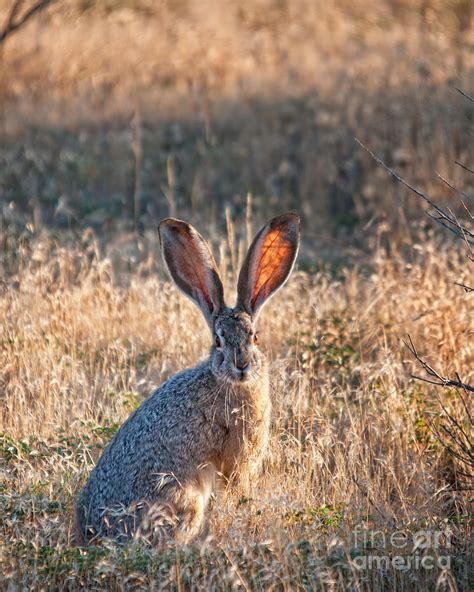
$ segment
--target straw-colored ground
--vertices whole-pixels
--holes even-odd
[[[138,584],[155,588],[177,586],[177,572],[181,583],[218,589],[232,585],[261,589],[338,588],[349,582],[364,589],[426,589],[441,579],[440,589],[455,589],[454,579],[467,590],[469,525],[467,492],[455,492],[457,464],[442,449],[426,426],[426,416],[441,413],[434,388],[411,380],[401,339],[409,333],[421,351],[448,373],[459,372],[472,381],[472,301],[452,282],[463,277],[465,261],[461,253],[429,240],[411,245],[410,265],[394,252],[389,259],[381,248],[361,268],[339,269],[335,276],[325,270],[312,275],[298,271],[261,317],[261,346],[271,358],[274,408],[271,455],[258,482],[248,492],[232,491],[218,494],[211,510],[211,540],[207,549],[175,550],[166,557],[140,549],[76,548],[71,540],[72,498],[104,445],[130,412],[164,378],[202,357],[211,340],[197,310],[168,283],[133,270],[121,286],[107,261],[79,251],[62,250],[48,255],[46,263],[29,263],[1,294],[2,459],[1,532],[5,584],[26,589],[125,587]],[[412,539],[401,551],[390,546],[389,537],[397,530],[412,536],[419,531],[449,533],[440,548],[427,548],[418,553],[450,557],[450,569],[372,569],[359,573],[351,562],[357,556],[415,556]],[[448,409],[461,419],[463,414],[455,391],[438,392]]]
[[[470,166],[472,103],[455,89],[473,89],[471,3],[462,1],[332,2],[254,0],[154,2],[143,0],[66,1],[55,5],[5,42],[1,52],[0,244],[0,590],[242,589],[247,590],[470,590],[472,523],[466,466],[444,449],[429,426],[445,424],[448,413],[467,434],[473,428],[458,390],[437,387],[412,379],[410,373],[423,374],[403,344],[409,334],[420,353],[442,374],[474,384],[473,297],[454,282],[472,285],[472,265],[462,241],[454,242],[421,212],[417,200],[394,183],[353,141],[355,135],[407,177],[472,224],[457,195],[435,179],[437,171],[470,195],[474,176],[453,161]],[[297,272],[261,315],[261,346],[271,359],[273,404],[271,452],[260,478],[248,491],[218,491],[210,509],[210,538],[206,545],[160,553],[139,546],[78,548],[73,538],[72,502],[102,449],[128,415],[164,378],[204,357],[211,338],[198,310],[175,290],[163,272],[155,226],[169,211],[194,223],[211,240],[230,294],[249,233],[245,222],[247,193],[251,193],[253,232],[269,217],[291,208],[302,214],[302,245]]]

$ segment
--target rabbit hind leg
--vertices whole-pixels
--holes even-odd
[[[207,532],[206,523],[206,512],[212,492],[214,488],[216,477],[216,468],[211,462],[199,467],[196,477],[186,485],[179,491],[176,506],[178,510],[179,523],[176,529],[176,542],[184,544],[188,544],[200,537],[205,536]]]

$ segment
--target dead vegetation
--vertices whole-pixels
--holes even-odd
[[[172,287],[136,264],[123,285],[107,258],[89,256],[83,251],[41,246],[48,255],[42,263],[34,255],[3,293],[1,300],[2,467],[3,481],[1,500],[3,554],[8,568],[7,581],[29,587],[87,587],[178,586],[176,573],[185,583],[220,588],[243,580],[248,588],[346,587],[351,583],[364,589],[435,586],[468,588],[469,492],[460,487],[457,460],[447,453],[429,424],[442,425],[444,418],[439,406],[458,422],[464,417],[463,402],[453,390],[424,385],[409,377],[413,367],[401,342],[407,333],[450,374],[463,373],[463,380],[472,381],[472,302],[450,279],[463,273],[463,253],[433,240],[412,244],[412,262],[378,248],[364,270],[340,268],[335,275],[326,269],[311,275],[300,271],[262,318],[262,346],[271,356],[275,408],[271,456],[260,479],[250,493],[219,494],[213,505],[209,548],[179,551],[180,570],[176,571],[176,551],[164,558],[144,549],[76,548],[71,538],[71,501],[102,447],[135,406],[168,375],[194,362],[207,349],[207,332],[191,304],[176,294]],[[451,570],[357,571],[350,561],[365,552],[353,538],[358,527],[366,532],[423,531],[449,532]],[[231,269],[228,253],[222,267]],[[390,552],[382,545],[378,553]]]
[[[225,223],[223,203],[230,207],[233,215],[242,214],[246,193],[253,193],[255,213],[296,208],[318,233],[330,226],[336,232],[355,235],[361,243],[374,222],[387,221],[393,234],[402,229],[404,219],[418,215],[421,208],[362,155],[354,136],[445,206],[452,197],[437,183],[436,172],[467,192],[473,181],[454,161],[470,165],[469,128],[473,107],[456,90],[473,88],[471,2],[441,0],[382,2],[332,2],[257,0],[245,2],[153,2],[125,0],[98,3],[69,0],[51,5],[3,45],[1,98],[4,139],[0,151],[0,187],[5,204],[14,201],[17,210],[3,214],[14,221],[64,228],[91,225],[105,229],[136,223],[142,228],[150,228],[173,207],[194,221]]]

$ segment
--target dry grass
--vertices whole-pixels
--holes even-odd
[[[157,3],[153,0],[62,0],[4,43],[0,58],[0,588],[10,590],[244,589],[249,590],[470,590],[471,501],[457,460],[447,453],[428,426],[445,421],[437,396],[461,428],[472,429],[456,390],[434,387],[409,378],[414,364],[401,341],[409,333],[419,352],[443,374],[473,383],[472,297],[453,282],[473,285],[464,247],[432,229],[415,201],[368,158],[352,140],[356,136],[407,179],[467,219],[458,197],[435,179],[436,171],[470,195],[474,177],[453,162],[470,166],[472,104],[454,90],[474,88],[472,2],[463,0],[383,1],[178,0]],[[159,554],[139,546],[78,548],[72,538],[72,501],[102,449],[131,411],[166,377],[204,356],[209,341],[206,327],[191,304],[178,295],[163,274],[154,226],[171,211],[196,224],[212,241],[229,288],[247,239],[243,223],[247,192],[253,196],[254,226],[287,209],[296,209],[303,217],[303,242],[297,274],[261,315],[261,346],[271,358],[274,408],[270,457],[259,480],[250,491],[220,491],[211,505],[211,540],[208,545]],[[357,570],[361,558],[399,555],[415,558],[450,556],[450,567],[396,569],[392,564]],[[443,533],[440,544],[413,550],[414,535],[418,532]],[[401,550],[389,538],[403,531],[409,540]]]
[[[161,590],[180,585],[219,588],[234,586],[249,589],[357,588],[362,589],[424,589],[438,585],[443,589],[468,589],[469,493],[456,490],[456,464],[436,442],[424,419],[440,412],[432,387],[412,381],[401,340],[408,332],[421,350],[449,373],[459,371],[467,381],[473,379],[472,302],[452,281],[463,275],[464,256],[454,248],[431,241],[411,245],[411,263],[393,251],[390,257],[380,247],[362,268],[296,274],[284,291],[269,306],[262,317],[262,346],[271,358],[274,408],[271,454],[260,479],[249,492],[220,492],[211,509],[211,541],[207,549],[185,549],[162,556],[138,547],[78,549],[71,540],[71,512],[73,495],[90,470],[98,453],[133,408],[170,374],[193,363],[205,352],[209,339],[198,311],[169,285],[139,265],[126,276],[116,277],[111,261],[78,249],[56,249],[45,240],[37,249],[48,253],[43,264],[35,253],[4,289],[0,300],[1,336],[0,360],[2,392],[2,457],[1,532],[5,585],[30,589],[127,588],[140,585]],[[359,572],[351,561],[360,554],[400,554],[382,543],[394,531],[412,533],[421,530],[449,532],[451,569],[370,570]],[[376,534],[377,551],[364,549],[354,535],[357,525]],[[441,392],[444,403],[455,416],[463,420],[455,391]],[[141,249],[149,265],[153,250],[144,244]],[[437,548],[422,552],[446,554]]]
[[[253,192],[257,213],[297,208],[314,229],[355,233],[362,242],[366,241],[359,227],[373,219],[388,219],[395,234],[402,224],[399,210],[409,219],[420,210],[365,157],[354,141],[354,136],[434,196],[454,207],[456,199],[435,177],[436,171],[469,192],[473,179],[454,163],[455,159],[470,166],[469,131],[473,108],[455,89],[471,90],[474,86],[472,4],[469,0],[383,1],[370,3],[339,0],[331,2],[263,0],[154,2],[125,0],[96,3],[68,0],[57,4],[5,43],[1,73],[4,141],[0,150],[0,186],[5,201],[14,200],[18,209],[5,217],[37,225],[115,227],[132,219],[134,195],[136,129],[131,123],[136,112],[141,116],[140,224],[147,229],[168,212],[170,196],[183,217],[224,223],[223,201],[238,215],[247,192]]]

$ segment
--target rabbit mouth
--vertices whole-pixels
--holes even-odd
[[[239,371],[239,373],[235,375],[234,376],[234,381],[239,383],[243,383],[248,382],[252,379],[252,376],[248,373],[246,373]]]
[[[253,373],[250,368],[243,369],[235,368],[229,373],[228,377],[232,383],[246,383],[251,381],[253,377]]]

